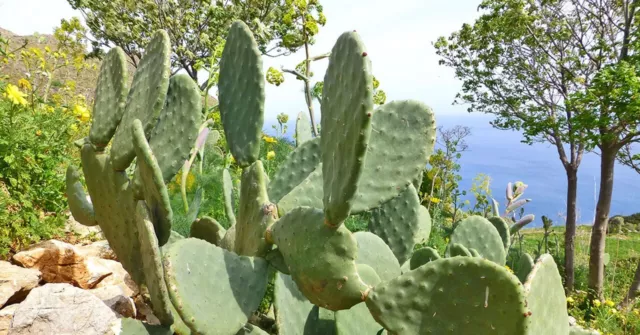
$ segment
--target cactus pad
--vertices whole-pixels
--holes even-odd
[[[423,241],[420,233],[420,201],[418,197],[417,192],[413,185],[409,184],[407,188],[396,197],[388,201],[378,208],[372,211],[371,219],[369,225],[369,230],[383,239],[393,252],[400,263],[404,263],[411,255],[415,244]]]
[[[134,120],[134,126],[131,128],[133,132],[133,145],[137,158],[137,165],[142,186],[143,194],[151,216],[151,220],[154,224],[155,230],[159,245],[164,245],[169,239],[171,232],[171,224],[173,215],[167,189],[164,183],[162,173],[145,137],[142,123],[138,120]]]
[[[160,321],[162,325],[169,326],[174,323],[174,319],[171,313],[169,298],[165,281],[161,254],[155,234],[153,224],[150,220],[147,207],[143,201],[138,201],[136,211],[136,221],[138,232],[138,237],[143,270],[145,279],[144,282],[149,292],[153,313]]]
[[[373,269],[379,276],[381,280],[386,281],[393,279],[401,274],[399,263],[393,253],[381,238],[374,234],[360,231],[353,234],[358,244],[358,252],[356,262],[358,264],[365,264],[373,268]],[[375,284],[367,283],[374,286]]]
[[[248,26],[240,21],[235,21],[230,28],[220,62],[219,87],[219,105],[221,117],[229,147],[238,164],[242,167],[248,166],[257,160],[259,154],[261,135],[264,119],[264,101],[265,97],[264,88],[265,82],[262,65],[261,54]]]
[[[299,290],[295,283],[290,276],[281,273],[277,273],[274,288],[274,300],[276,320],[278,328],[279,335],[296,335],[300,334],[309,335],[318,335],[333,334],[335,326],[333,320],[328,318],[321,318],[325,315],[334,313],[319,308],[310,303],[304,295]]]
[[[367,307],[364,303],[360,303],[347,310],[343,310],[335,312],[335,316],[336,330],[338,335],[364,334],[365,335],[376,335],[379,331],[383,329],[381,325],[376,322],[371,315]],[[368,285],[373,286],[377,285],[382,280],[378,276],[373,268],[365,264],[358,264],[358,272],[363,279]]]
[[[515,269],[515,273],[522,283],[525,283],[526,279],[533,268],[535,263],[532,257],[528,253],[524,253],[519,257],[518,262]]]
[[[227,168],[223,169],[223,196],[225,212],[230,225],[231,226],[235,225],[236,221],[235,213],[234,212],[233,205],[235,202],[233,190],[233,184],[231,176]]]
[[[494,263],[480,258],[464,257],[455,257],[436,260],[407,273],[393,280],[376,286],[369,294],[366,300],[366,304],[374,318],[392,334],[483,334],[502,335],[524,334],[529,320],[523,316],[526,312],[523,289],[517,278],[509,273],[505,268]]]
[[[210,217],[205,216],[196,220],[191,224],[190,231],[190,237],[197,238],[204,240],[212,244],[220,246],[220,242],[224,237],[226,230],[214,219]]]
[[[295,133],[296,137],[296,146],[298,147],[307,141],[312,140],[312,129],[310,121],[307,115],[303,112],[299,112],[297,116]]]
[[[569,328],[566,297],[561,278],[552,256],[548,254],[543,254],[537,261],[527,278],[524,284],[524,288],[527,302],[527,306],[531,312],[530,317],[531,323],[527,334],[569,334]]]
[[[427,247],[416,250],[411,257],[410,262],[410,270],[413,270],[430,262],[437,260],[441,258],[437,251],[430,247]]]
[[[239,215],[236,225],[236,237],[235,250],[237,254],[249,256],[264,256],[270,247],[266,242],[264,238],[264,234],[267,228],[274,223],[277,218],[277,210],[275,205],[270,202],[267,193],[265,175],[262,162],[258,160],[245,169],[242,174]]]
[[[235,249],[236,233],[236,225],[233,225],[227,229],[225,234],[219,245],[220,247],[229,251],[234,251]]]
[[[242,327],[236,334],[237,335],[270,335],[267,332],[252,324],[248,323]]]
[[[267,252],[264,258],[268,261],[271,266],[280,272],[286,274],[286,275],[290,275],[289,269],[284,260],[284,258],[281,252],[276,248]]]
[[[488,220],[492,223],[498,232],[503,242],[505,250],[509,249],[510,243],[510,228],[508,224],[503,218],[496,216],[492,217],[491,216]]]
[[[126,65],[125,54],[121,48],[117,47],[110,50],[102,61],[95,94],[95,100],[93,110],[93,120],[89,134],[89,139],[96,148],[101,149],[107,146],[114,134],[123,114],[128,91],[128,73]]]
[[[199,239],[189,238],[174,242],[164,255],[165,278],[169,289],[169,296],[182,319],[193,332],[200,334],[233,335],[246,324],[248,318],[258,307],[266,291],[268,266],[267,262],[258,258],[239,256]],[[221,278],[213,281],[212,278]]]
[[[421,174],[433,150],[435,142],[435,121],[433,113],[430,108],[420,102],[412,101],[393,101],[378,108],[373,115],[371,140],[370,140],[360,181],[358,185],[358,192],[353,205],[353,212],[355,213],[378,207],[398,195],[399,191],[403,190]]]
[[[448,246],[448,251],[449,257],[461,256],[466,257],[473,257],[471,253],[464,245],[457,243],[453,243]]]
[[[169,183],[182,166],[189,154],[197,135],[202,113],[200,90],[196,83],[186,74],[174,75],[170,80],[165,104],[149,140],[149,144],[161,170],[165,182]]]
[[[327,226],[322,210],[306,207],[300,207],[291,211],[277,221],[268,232],[283,255],[293,278],[301,292],[315,305],[332,310],[347,309],[363,300],[363,296],[368,288],[362,281],[356,270],[355,260],[357,255],[357,242],[349,230],[341,224],[338,228]]]
[[[69,205],[72,214],[75,220],[86,226],[94,226],[99,223],[95,220],[95,213],[92,204],[88,201],[82,185],[80,182],[79,174],[75,167],[70,165],[67,169],[66,176],[66,192]]]
[[[303,181],[317,168],[321,161],[320,139],[316,138],[298,146],[287,158],[285,162],[279,167],[272,182],[269,183],[268,191],[269,197],[274,203],[278,202],[299,184]]]
[[[278,203],[278,211],[281,216],[297,207],[302,207],[304,206],[322,209],[323,205],[322,201],[323,195],[322,180],[322,163],[320,166],[290,192],[281,199]]]
[[[164,105],[169,83],[171,47],[168,34],[160,29],[146,47],[145,53],[138,65],[127,99],[124,113],[113,140],[110,156],[113,168],[119,171],[124,171],[130,164],[135,156],[132,134],[133,121],[137,119],[141,121],[145,138],[148,138],[156,124],[159,115]]]
[[[470,216],[460,222],[454,230],[450,240],[450,244],[459,243],[468,248],[473,248],[483,257],[500,265],[505,265],[506,261],[506,254],[503,242],[498,232],[493,225],[486,218],[479,216]]]
[[[482,257],[477,250],[473,249],[474,248],[469,248],[468,250],[472,258],[473,257],[477,257],[482,258]]]
[[[119,333],[117,330],[114,334],[139,335],[173,335],[173,331],[168,327],[157,325],[150,325],[143,322],[139,320],[128,318],[121,318],[120,321],[120,326]]]
[[[354,32],[346,32],[341,35],[332,49],[328,67],[325,74],[321,108],[321,128],[323,132],[321,139],[322,150],[323,200],[326,218],[330,225],[338,227],[349,215],[356,192],[362,169],[371,131],[371,122],[373,110],[373,84],[371,70],[371,63],[360,37]]]

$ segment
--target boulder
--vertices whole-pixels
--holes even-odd
[[[110,247],[107,240],[100,240],[87,245],[77,246],[76,247],[80,252],[84,254],[85,257],[95,257],[105,259],[116,260],[116,256],[114,252]]]
[[[50,335],[58,334],[73,335],[109,335],[114,334],[113,328],[118,325],[118,318],[115,312],[102,302],[99,298],[87,291],[72,286],[68,284],[47,284],[31,291],[27,298],[19,305],[15,311],[8,335]]]
[[[104,237],[101,230],[100,226],[96,225],[97,226],[85,226],[75,220],[71,214],[65,225],[65,231],[75,234],[78,238],[82,239],[90,237],[94,237],[99,239],[103,239]]]
[[[104,259],[96,259],[96,261],[102,268],[106,268],[110,274],[102,279],[95,287],[96,288],[111,286],[119,286],[127,297],[132,297],[139,294],[139,289],[136,284],[120,263],[116,261]]]
[[[89,291],[101,300],[114,311],[120,315],[118,316],[134,318],[136,314],[136,310],[134,302],[130,297],[126,295],[122,288],[119,286],[111,285],[113,286],[106,286],[94,289]]]
[[[14,304],[5,307],[2,309],[0,309],[0,335],[6,335],[8,334],[12,319],[16,309],[17,309],[18,305],[19,304]]]
[[[111,273],[109,269],[103,266],[100,259],[95,257],[87,257],[74,246],[67,243],[55,240],[49,240],[35,245],[25,251],[19,252],[13,256],[13,261],[18,264],[26,268],[31,268],[39,270],[42,274],[42,279],[48,283],[69,283],[84,289],[90,289]]]
[[[14,303],[18,303],[25,299],[30,290],[36,287],[39,283],[41,279],[41,272],[35,269],[27,269],[13,265],[5,261],[0,261],[0,309],[3,306]]]

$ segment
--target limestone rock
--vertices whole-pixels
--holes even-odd
[[[103,266],[100,259],[95,257],[87,257],[74,246],[67,243],[55,240],[49,240],[35,245],[25,251],[20,252],[13,256],[13,261],[26,268],[34,268],[39,270],[42,274],[43,280],[48,283],[69,283],[84,289],[90,289],[111,273],[108,268]]]
[[[75,335],[110,335],[114,333],[114,328],[118,323],[117,315],[97,297],[89,292],[72,286],[68,284],[48,284],[31,291],[26,300],[21,303],[15,311],[8,335],[52,335],[56,334]]]
[[[104,259],[96,259],[96,261],[102,268],[106,268],[111,274],[102,279],[95,287],[96,288],[111,286],[115,285],[121,287],[124,293],[128,297],[133,297],[139,293],[139,289],[136,284],[120,263],[116,261]]]
[[[100,239],[104,238],[101,229],[99,225],[93,226],[85,226],[75,220],[71,214],[65,225],[65,231],[73,233],[81,239],[93,236]]]
[[[123,317],[127,317],[134,318],[136,314],[136,309],[133,301],[130,297],[125,295],[125,293],[121,287],[113,285],[111,286],[106,286],[90,290],[90,292],[96,296],[101,300],[114,311]]]
[[[75,247],[82,253],[83,253],[85,257],[95,257],[105,259],[116,260],[116,256],[114,252],[110,247],[107,240],[100,240],[87,245],[79,246]]]
[[[15,304],[7,306],[0,310],[0,335],[7,335],[9,330],[14,313],[18,306],[18,304]]]
[[[13,265],[5,261],[0,261],[0,308],[5,305],[21,302],[33,288],[37,286],[41,279],[41,275],[40,271],[33,269],[27,269]]]

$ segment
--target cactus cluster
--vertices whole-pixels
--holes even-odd
[[[67,177],[69,203],[74,217],[87,226],[99,224],[124,267],[138,284],[147,288],[155,314],[163,324],[154,328],[131,319],[123,323],[124,334],[166,333],[231,335],[268,333],[247,322],[265,296],[269,279],[274,278],[274,312],[278,334],[382,334],[454,334],[570,334],[564,295],[556,264],[545,254],[534,263],[531,257],[521,259],[529,267],[517,276],[504,267],[510,234],[509,224],[503,220],[468,217],[456,227],[444,258],[431,248],[415,249],[429,238],[432,219],[417,197],[416,186],[435,144],[435,120],[431,109],[417,101],[396,101],[373,110],[371,63],[363,44],[355,31],[342,34],[333,48],[325,77],[322,104],[321,136],[313,139],[306,119],[298,118],[297,147],[270,182],[258,157],[264,110],[264,76],[259,49],[247,25],[237,21],[231,26],[220,64],[219,96],[221,116],[229,148],[242,172],[238,207],[234,209],[233,189],[228,171],[223,172],[225,207],[231,226],[227,231],[211,217],[195,219],[188,238],[171,231],[172,215],[165,186],[187,159],[201,123],[198,91],[193,81],[180,75],[169,78],[169,40],[162,31],[151,42],[128,91],[123,53],[117,48],[110,52],[101,70],[91,134],[82,147],[83,170],[92,202],[87,201],[77,172],[70,166]],[[351,233],[343,223],[350,215],[371,211],[370,232]],[[130,179],[125,171],[135,157],[136,163]],[[115,132],[115,138],[109,151],[106,146]]]

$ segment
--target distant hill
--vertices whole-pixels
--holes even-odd
[[[56,92],[58,86],[62,85],[66,82],[71,80],[76,82],[76,94],[80,94],[84,96],[88,104],[92,105],[94,97],[101,62],[99,59],[91,58],[86,61],[91,65],[96,65],[96,70],[88,69],[78,72],[72,64],[64,67],[57,71],[54,79],[51,92]],[[14,50],[22,47],[29,48],[33,47],[44,50],[47,46],[52,50],[57,50],[57,44],[53,35],[45,35],[41,34],[35,35],[21,36],[0,27],[0,36],[7,38],[9,41],[9,49]],[[1,74],[9,76],[9,82],[16,84],[19,79],[27,77],[26,70],[21,62],[15,61],[4,67]],[[209,95],[209,102],[208,106],[213,106],[217,105],[217,99]],[[129,80],[132,80],[135,67],[129,63]],[[19,52],[15,52],[17,57]]]

